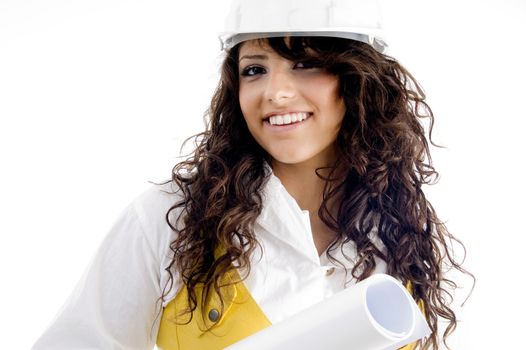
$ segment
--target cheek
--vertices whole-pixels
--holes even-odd
[[[310,96],[318,96],[322,100],[322,95],[325,102],[332,103],[341,96],[339,92],[340,88],[339,79],[337,76],[326,74],[328,73],[323,73],[318,75],[309,77],[309,78],[302,82],[301,86],[304,91],[308,92]]]
[[[337,119],[342,118],[346,110],[345,103],[340,93],[340,89],[339,78],[331,75],[324,75],[312,82],[312,84],[305,85],[306,90],[309,95],[310,96],[317,101],[318,106],[324,111]]]
[[[258,102],[258,98],[256,93],[253,89],[245,87],[241,84],[239,91],[239,102],[241,110],[248,123],[250,119],[255,118],[255,114],[257,111]]]
[[[343,119],[343,115],[345,114],[346,108],[344,100],[340,93],[340,86],[339,81],[337,78],[333,83],[331,88],[327,92],[327,96],[326,96],[328,101],[332,101],[332,106],[334,110],[334,112],[338,115]]]

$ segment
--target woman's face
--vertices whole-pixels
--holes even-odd
[[[239,55],[239,100],[241,109],[249,130],[255,139],[272,157],[274,162],[311,165],[315,167],[331,165],[336,155],[334,144],[346,110],[344,102],[339,93],[339,78],[323,69],[314,61],[294,63],[280,56],[268,46],[257,41],[249,41],[242,44]]]

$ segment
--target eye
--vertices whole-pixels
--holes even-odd
[[[295,69],[307,69],[322,68],[322,64],[320,61],[314,60],[308,60],[304,61],[301,61],[296,63],[294,66]]]
[[[241,76],[253,76],[261,74],[263,74],[266,72],[264,68],[260,66],[254,65],[252,65],[245,68],[241,71]]]

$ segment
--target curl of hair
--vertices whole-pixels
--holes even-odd
[[[422,191],[422,186],[436,182],[438,175],[432,164],[429,146],[434,119],[432,111],[425,101],[425,94],[411,74],[394,59],[379,53],[367,44],[346,39],[315,37],[294,37],[287,40],[283,38],[262,39],[261,44],[267,44],[281,56],[292,61],[315,60],[340,79],[340,92],[346,104],[346,114],[336,141],[341,157],[329,174],[319,215],[326,225],[338,232],[344,242],[354,241],[359,259],[351,272],[355,280],[362,280],[374,273],[376,256],[387,263],[387,273],[413,286],[413,298],[423,301],[427,321],[433,334],[418,345],[423,349],[439,349],[438,319],[448,321],[443,336],[444,340],[457,326],[456,316],[450,305],[452,297],[449,290],[458,286],[444,275],[445,267],[454,268],[470,275],[453,256],[452,242],[461,243],[446,229]],[[172,179],[183,195],[183,199],[172,207],[165,218],[178,236],[170,245],[174,257],[167,269],[171,279],[165,291],[172,288],[175,270],[188,290],[188,312],[193,313],[199,303],[203,305],[212,289],[222,298],[222,276],[235,267],[250,270],[250,256],[259,244],[252,228],[262,209],[262,189],[269,176],[265,163],[271,164],[271,159],[250,134],[240,108],[238,95],[239,83],[239,45],[229,50],[222,66],[221,79],[210,104],[206,131],[195,136],[196,148],[191,156],[173,167]],[[329,214],[328,203],[339,198],[337,216]],[[196,295],[195,289],[199,284],[205,288],[200,301]],[[423,123],[423,118],[429,121],[429,143]],[[170,215],[175,209],[180,212],[174,222]],[[373,243],[374,235],[384,246]]]

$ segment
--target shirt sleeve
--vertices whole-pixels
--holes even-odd
[[[33,346],[32,350],[87,350],[102,349],[106,350],[131,349],[152,349],[155,344],[158,325],[162,310],[160,299],[162,292],[160,286],[160,264],[159,257],[145,233],[135,206],[131,204],[120,216],[104,240],[88,268],[65,304],[49,327]]]

